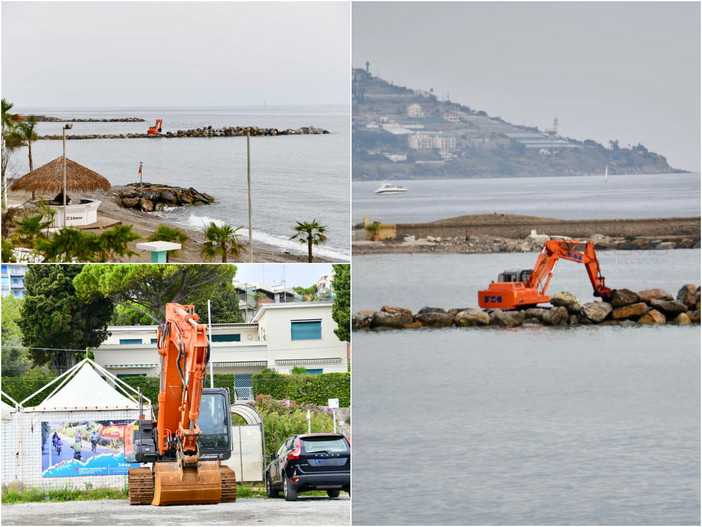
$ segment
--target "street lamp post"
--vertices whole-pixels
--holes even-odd
[[[72,128],[72,124],[65,124],[62,131],[63,139],[63,189],[62,193],[63,203],[63,227],[66,227],[67,220],[66,207],[66,146],[65,131]]]

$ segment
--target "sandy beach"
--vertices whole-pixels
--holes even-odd
[[[110,190],[103,192],[84,193],[80,196],[102,201],[98,213],[98,222],[97,227],[83,230],[97,234],[117,224],[132,225],[134,231],[144,239],[131,242],[128,247],[138,254],[130,258],[123,258],[116,256],[112,262],[121,263],[142,263],[151,261],[150,253],[136,248],[137,243],[143,242],[156,231],[159,225],[163,223],[171,227],[178,227],[188,235],[189,239],[177,255],[169,257],[169,263],[208,263],[201,256],[202,246],[205,240],[204,230],[184,228],[152,213],[147,213],[124,208],[117,204],[116,194],[127,187],[113,186]],[[254,255],[253,262],[258,263],[266,263],[307,262],[307,254],[296,254],[268,245],[260,243],[254,241]],[[9,191],[8,200],[10,206],[23,203],[31,198],[30,193]],[[228,263],[244,263],[249,262],[249,252],[244,252],[236,258],[228,257]],[[327,263],[333,261],[325,258],[314,256],[314,262]],[[220,263],[222,259],[217,259],[210,263]]]

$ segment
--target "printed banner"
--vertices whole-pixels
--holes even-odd
[[[125,463],[124,458],[124,428],[131,420],[106,420],[102,421],[42,421],[42,477],[61,477],[119,475],[127,474],[129,468],[141,466],[137,463]]]

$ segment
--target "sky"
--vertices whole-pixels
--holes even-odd
[[[350,3],[342,2],[2,2],[2,96],[18,107],[215,106],[348,104],[350,93]]]
[[[557,116],[561,135],[579,140],[592,139],[608,147],[610,139],[618,139],[621,146],[641,144],[666,157],[671,167],[700,171],[700,2],[354,2],[352,10],[353,67],[364,67],[368,60],[371,74],[413,89],[433,89],[435,95],[481,110],[515,124],[550,128]]]
[[[256,264],[238,263],[237,265],[237,272],[234,279],[243,283],[257,283],[269,286],[281,285],[284,281],[285,286],[291,288],[299,286],[307,288],[316,283],[319,278],[332,272],[332,265],[322,263],[276,264],[278,263]]]

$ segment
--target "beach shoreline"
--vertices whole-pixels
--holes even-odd
[[[221,257],[209,262],[202,258],[201,251],[205,241],[204,230],[184,227],[168,219],[153,213],[138,211],[121,207],[118,203],[118,192],[131,187],[123,186],[114,186],[107,191],[81,193],[81,197],[102,201],[98,211],[98,228],[82,228],[81,230],[97,234],[117,224],[132,225],[134,231],[143,238],[129,243],[129,248],[138,254],[130,258],[116,255],[110,262],[117,263],[147,263],[151,261],[151,253],[136,248],[137,243],[142,243],[155,232],[160,224],[165,224],[172,228],[177,227],[187,235],[189,239],[175,256],[169,256],[169,263],[221,263]],[[254,263],[307,263],[307,253],[295,253],[253,240]],[[30,193],[10,191],[8,195],[9,201],[16,205],[27,202],[31,197]],[[248,252],[243,252],[237,257],[228,256],[227,263],[247,263],[250,259]],[[332,259],[317,256],[313,254],[315,263],[338,262]],[[348,259],[339,261],[338,263],[348,263]]]

